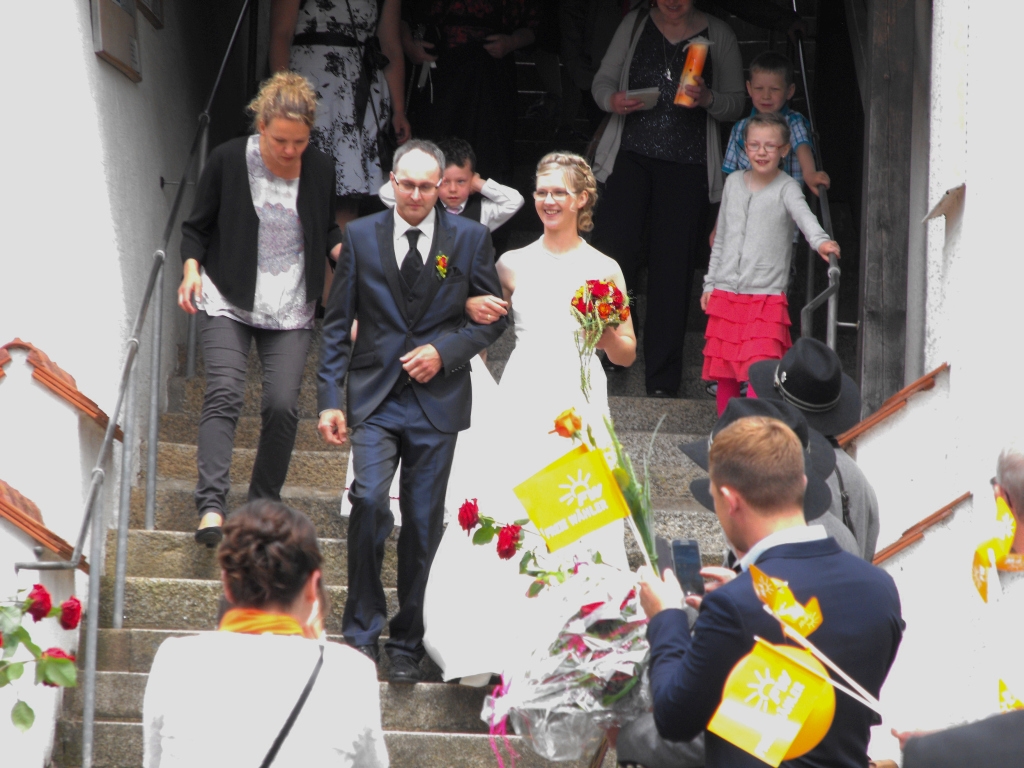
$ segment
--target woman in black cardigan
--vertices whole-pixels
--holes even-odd
[[[312,335],[316,299],[323,289],[326,254],[337,260],[341,247],[341,233],[334,219],[334,159],[308,146],[316,108],[316,96],[304,78],[292,72],[280,72],[267,81],[249,107],[258,133],[226,142],[212,152],[197,185],[193,211],[182,227],[183,279],[178,290],[178,305],[191,315],[198,312],[207,382],[197,444],[198,481],[195,496],[200,521],[195,540],[212,548],[220,542],[226,506],[235,429],[243,402],[249,349],[254,339],[263,369],[262,426],[247,497],[279,500],[294,444],[298,421],[298,391]]]

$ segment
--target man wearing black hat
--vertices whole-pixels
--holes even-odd
[[[760,399],[732,398],[708,438],[680,445],[680,449],[701,468],[707,471],[709,450],[717,434],[739,419],[752,416],[763,416],[776,419],[787,425],[799,438],[804,452],[805,472],[808,480],[803,509],[807,524],[820,525],[846,551],[861,557],[861,548],[854,535],[843,523],[841,518],[826,514],[833,505],[834,497],[827,481],[836,468],[836,454],[828,440],[816,430],[809,428],[807,421],[798,409],[786,403]],[[714,505],[710,491],[710,479],[700,478],[690,482],[691,493],[707,510],[714,512]],[[735,558],[727,557],[727,565],[734,565]]]
[[[816,596],[824,621],[807,639],[876,698],[895,658],[904,628],[896,585],[887,573],[840,549],[818,526],[808,526],[803,514],[807,456],[794,432],[777,420],[763,417],[741,418],[716,434],[709,452],[710,488],[720,525],[738,556],[743,573],[705,595],[691,636],[682,606],[683,590],[670,572],[663,580],[646,568],[641,577],[640,600],[650,620],[647,636],[651,647],[650,679],[654,721],[662,738],[674,741],[689,740],[704,732],[706,768],[753,768],[764,763],[706,729],[719,704],[728,674],[755,644],[755,635],[775,644],[785,642],[778,621],[766,613],[753,588],[749,567],[754,564],[769,576],[784,580],[802,605]],[[863,766],[868,764],[867,747],[876,715],[858,701],[837,690],[832,724],[820,743],[804,755],[786,763],[793,766]]]
[[[781,360],[770,360],[751,364],[749,371],[749,381],[758,398],[784,402],[800,410],[810,427],[827,437],[835,450],[835,468],[825,479],[833,497],[828,512],[844,523],[856,539],[859,555],[870,562],[874,557],[879,530],[878,502],[874,491],[855,461],[836,443],[836,437],[857,424],[860,419],[861,401],[858,387],[851,377],[843,373],[839,356],[825,344],[812,338],[799,338]]]

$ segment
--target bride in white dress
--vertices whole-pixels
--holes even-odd
[[[596,181],[587,163],[577,155],[554,153],[542,159],[537,168],[535,206],[544,227],[543,237],[525,248],[505,253],[496,265],[506,302],[510,302],[515,323],[516,345],[497,387],[481,363],[474,361],[472,427],[459,436],[447,496],[451,518],[430,570],[424,604],[425,646],[447,680],[462,678],[464,683],[482,685],[548,638],[553,640],[563,621],[580,606],[571,607],[565,616],[555,588],[546,589],[536,598],[525,597],[532,579],[519,573],[519,556],[503,561],[497,556],[495,543],[477,547],[460,527],[454,515],[465,499],[477,498],[480,512],[504,524],[527,516],[511,489],[574,447],[569,440],[550,433],[556,416],[573,406],[591,427],[600,446],[610,444],[602,417],[608,415],[607,382],[600,362],[592,361],[590,403],[581,392],[579,358],[574,337],[579,327],[570,310],[570,300],[586,279],[610,279],[623,291],[627,290],[618,264],[586,243],[578,234],[592,227],[591,212],[596,201]],[[599,552],[606,563],[628,569],[620,520],[540,559],[542,568],[553,570]],[[628,366],[634,361],[636,343],[631,319],[606,330],[598,345],[613,363]],[[479,305],[467,308],[475,321],[486,322],[503,303],[482,298]],[[523,545],[545,554],[543,543],[531,523]]]

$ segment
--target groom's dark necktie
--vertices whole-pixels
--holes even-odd
[[[400,273],[408,289],[410,289],[414,286],[424,265],[422,258],[417,248],[417,243],[421,233],[420,229],[412,228],[406,231],[409,243],[409,250],[404,258],[400,268]]]

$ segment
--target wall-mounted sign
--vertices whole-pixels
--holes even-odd
[[[138,9],[150,22],[156,29],[160,29],[164,27],[163,16],[163,0],[137,0]]]
[[[134,82],[142,81],[141,66],[136,25],[135,0],[91,0],[91,6],[94,46],[97,55],[117,68]]]

